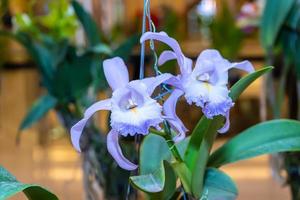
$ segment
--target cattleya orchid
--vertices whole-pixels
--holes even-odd
[[[157,86],[164,82],[173,76],[170,74],[163,74],[155,77],[145,78],[141,80],[136,80],[129,82],[129,76],[127,68],[125,64],[121,58],[117,57],[105,60],[103,64],[105,76],[109,85],[113,89],[112,98],[100,101],[94,104],[87,109],[84,114],[84,118],[82,119],[71,128],[71,136],[72,142],[75,148],[80,152],[80,137],[86,124],[91,116],[96,112],[100,110],[110,110],[111,112],[110,124],[112,129],[107,136],[107,148],[109,152],[121,168],[128,170],[133,170],[137,168],[137,166],[124,157],[118,142],[119,135],[126,136],[133,136],[137,134],[145,135],[149,133],[149,127],[155,127],[160,130],[159,124],[166,118],[162,114],[162,106],[155,100],[151,96]],[[181,122],[177,122],[178,119],[169,118],[167,119],[173,127],[180,127]],[[184,138],[184,132],[179,131],[179,135],[174,138],[174,142]]]
[[[252,65],[249,61],[245,61],[236,63],[231,63],[227,60],[223,58],[217,50],[211,50],[213,49],[204,50],[198,57],[193,70],[192,68],[193,62],[183,54],[177,41],[169,36],[164,32],[155,33],[153,32],[145,32],[140,39],[142,43],[147,40],[158,40],[168,45],[173,51],[168,50],[163,52],[158,59],[158,65],[161,65],[170,60],[177,59],[180,70],[180,74],[176,77],[169,79],[167,82],[172,85],[177,86],[164,105],[165,114],[172,119],[178,119],[175,112],[175,108],[178,98],[183,95],[189,104],[195,103],[197,106],[201,107],[204,114],[207,118],[211,119],[215,116],[220,115],[226,117],[226,124],[217,132],[224,133],[229,129],[229,113],[230,109],[234,104],[232,100],[229,96],[229,89],[227,88],[228,80],[228,71],[233,68],[241,69],[249,73],[255,71]]]

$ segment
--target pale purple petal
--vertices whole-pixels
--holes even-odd
[[[187,129],[179,118],[176,113],[176,105],[179,98],[183,95],[183,91],[176,89],[175,89],[170,96],[165,102],[163,106],[164,115],[166,116],[167,122],[168,120],[170,124],[178,133],[178,134],[174,139],[175,142],[177,142],[181,140],[185,137],[185,133],[187,130]]]
[[[224,126],[220,129],[217,131],[222,134],[227,132],[229,129],[230,125],[230,121],[229,112],[231,111],[228,111],[225,116],[226,117],[225,121],[226,119]]]
[[[183,90],[182,80],[181,80],[179,76],[176,77],[174,76],[164,82],[167,84],[173,86],[178,89]]]
[[[113,91],[119,88],[124,87],[128,84],[129,80],[129,76],[127,68],[123,60],[119,57],[113,57],[115,58],[103,60],[105,61],[103,63],[104,73],[108,83],[112,89]]]
[[[119,137],[119,133],[113,130],[112,130],[108,133],[107,138],[107,147],[108,151],[112,156],[120,167],[126,170],[135,170],[138,166],[132,163],[127,159],[124,156],[121,149],[118,141]]]
[[[177,58],[176,54],[172,51],[166,50],[168,51],[163,51],[160,56],[158,60],[158,65],[162,65],[166,62],[170,60],[177,59]],[[188,74],[192,72],[192,67],[193,61],[190,59],[184,56],[183,57],[183,61],[182,65],[181,63],[178,64],[181,64],[180,68],[181,72],[183,75]]]
[[[89,118],[96,112],[100,110],[111,110],[111,99],[104,99],[106,100],[102,100],[95,103],[88,108],[86,110],[84,114],[84,118]]]
[[[213,49],[207,49],[203,51],[202,51],[198,57],[196,63],[196,65],[198,65],[204,60],[208,60],[212,61],[216,60],[223,59],[223,58],[219,52],[217,50]]]
[[[197,76],[202,75],[205,73],[210,76],[208,82],[212,83],[210,84],[227,85],[228,81],[228,71],[231,64],[228,60],[224,59],[218,51],[213,49],[209,49],[201,52],[197,59],[195,67],[193,71],[193,74]]]
[[[168,73],[166,73],[155,77],[145,78],[141,80],[138,80],[138,82],[140,82],[146,85],[147,89],[147,93],[151,96],[154,91],[156,87],[165,82],[169,79],[173,77],[174,76]]]
[[[94,104],[86,110],[85,115],[84,113],[84,118],[82,119],[74,125],[71,129],[71,140],[73,145],[76,150],[80,152],[81,151],[80,144],[80,138],[82,134],[84,128],[87,122],[92,115],[96,112],[100,110],[110,110],[111,108],[111,101],[110,99],[106,99],[98,102]]]
[[[171,47],[174,52],[176,55],[178,59],[183,59],[183,54],[179,45],[177,41],[174,39],[170,37],[164,32],[155,33],[153,32],[145,32],[140,39],[140,41],[141,43],[146,41],[147,40],[157,40],[166,44]],[[180,61],[183,62],[183,61],[184,60]]]
[[[168,50],[164,51],[160,54],[158,61],[158,65],[162,65],[166,62],[170,60],[172,60],[177,59],[177,58],[176,54],[172,51]]]
[[[255,71],[255,70],[252,64],[248,61],[241,61],[243,62],[232,63],[229,68],[229,69],[234,68],[235,68],[246,71],[246,72],[251,73]]]
[[[155,33],[153,32],[147,32],[143,34],[140,40],[141,43],[147,40],[157,40],[166,44],[174,51],[174,53],[176,56],[180,69],[182,75],[183,74],[190,73],[192,65],[192,60],[186,57],[185,57],[177,41],[174,39],[170,37],[164,32]],[[161,60],[160,62],[163,63],[164,60],[167,61],[167,59],[171,58],[175,55],[171,55],[170,53],[167,53]]]

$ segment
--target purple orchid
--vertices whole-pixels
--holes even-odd
[[[195,103],[197,106],[201,107],[203,112],[206,117],[211,119],[215,116],[220,115],[225,116],[226,120],[225,124],[218,132],[223,133],[228,131],[230,123],[229,122],[229,113],[230,109],[234,104],[232,100],[229,96],[229,89],[227,88],[228,80],[228,71],[233,68],[241,69],[249,73],[255,71],[252,65],[249,61],[245,61],[237,63],[231,63],[227,60],[223,58],[217,50],[208,49],[203,51],[198,57],[194,69],[192,69],[193,62],[183,54],[177,41],[169,36],[164,32],[155,33],[151,32],[147,32],[141,36],[140,42],[143,42],[147,40],[158,40],[170,46],[172,50],[165,51],[159,56],[158,65],[161,65],[170,60],[177,59],[181,74],[169,80],[168,83],[177,87],[164,105],[164,111],[167,116],[174,119],[178,118],[175,113],[170,110],[171,107],[175,105],[180,96],[184,95],[189,104]]]
[[[119,135],[125,136],[139,134],[145,135],[149,133],[149,128],[154,127],[159,128],[159,124],[165,119],[162,115],[162,107],[157,101],[151,98],[151,96],[157,86],[173,76],[170,74],[164,74],[154,77],[147,78],[140,80],[136,80],[129,82],[129,76],[127,68],[125,64],[121,58],[117,57],[105,60],[103,64],[105,76],[109,84],[113,91],[111,98],[100,101],[94,104],[85,111],[83,120],[82,119],[71,128],[71,136],[72,142],[75,148],[80,152],[80,137],[87,122],[94,113],[100,110],[111,110],[111,116],[110,123],[112,128],[107,137],[107,148],[109,152],[121,168],[128,170],[133,170],[138,167],[125,158],[118,143]],[[176,120],[169,119],[174,123],[176,128]]]

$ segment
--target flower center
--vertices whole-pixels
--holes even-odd
[[[201,74],[196,76],[196,80],[204,82],[209,82],[210,77],[208,73],[203,73],[205,74]]]
[[[137,107],[139,106],[131,99],[128,99],[128,101],[126,107],[127,110],[132,110],[136,108]]]

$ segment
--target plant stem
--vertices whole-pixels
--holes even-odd
[[[170,150],[172,153],[172,154],[176,160],[177,161],[181,163],[182,161],[183,163],[183,160],[176,146],[175,145],[174,141],[173,141],[171,132],[170,128],[170,124],[169,126],[168,122],[164,121],[164,130],[166,134],[165,134],[164,138],[165,138]]]

